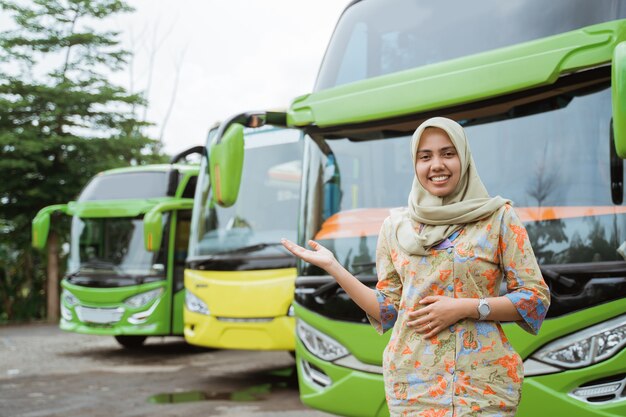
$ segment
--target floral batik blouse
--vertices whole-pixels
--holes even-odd
[[[509,343],[499,322],[464,319],[429,339],[406,325],[408,312],[425,307],[417,303],[429,294],[458,298],[499,297],[502,280],[506,280],[507,296],[514,305],[524,320],[517,323],[532,335],[538,332],[549,306],[549,290],[544,282],[530,244],[526,230],[510,205],[506,205],[485,219],[469,224],[432,249],[427,256],[409,255],[399,247],[389,218],[383,223],[377,246],[377,295],[380,306],[381,322],[369,317],[379,334],[392,328],[392,335],[383,355],[383,371],[387,403],[392,416],[452,417],[471,416],[513,416],[520,400],[523,375],[522,360]]]

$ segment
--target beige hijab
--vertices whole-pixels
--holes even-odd
[[[399,209],[392,212],[391,218],[400,247],[407,253],[415,255],[427,255],[429,249],[442,241],[465,224],[474,222],[491,214],[509,201],[498,196],[490,198],[477,172],[463,128],[453,120],[441,117],[434,117],[423,122],[417,129],[413,135],[411,143],[411,151],[414,168],[416,161],[416,155],[421,135],[427,127],[435,127],[443,130],[447,133],[456,149],[460,159],[461,171],[459,183],[452,193],[443,197],[438,197],[431,194],[421,185],[416,175],[413,181],[412,189],[408,199],[408,208]],[[415,227],[417,222],[423,224],[421,230]]]

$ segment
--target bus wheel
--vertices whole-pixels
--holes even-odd
[[[138,348],[142,346],[147,337],[148,336],[133,336],[119,335],[115,337],[116,341],[124,347],[130,349]]]

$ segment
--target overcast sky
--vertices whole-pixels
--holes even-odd
[[[114,76],[114,82],[136,91],[148,89],[149,109],[147,117],[157,125],[150,131],[153,137],[159,137],[171,99],[179,65],[179,81],[175,102],[163,133],[165,152],[173,154],[195,145],[204,144],[208,129],[214,122],[239,112],[250,110],[287,107],[293,98],[311,91],[320,62],[335,25],[348,0],[224,0],[132,0],[128,2],[137,10],[110,20],[113,29],[121,31],[124,46],[135,53],[132,69]],[[152,79],[149,89],[148,84],[151,53],[154,53]],[[134,80],[131,86],[131,72]]]

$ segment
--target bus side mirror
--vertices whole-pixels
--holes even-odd
[[[144,241],[145,249],[150,252],[157,252],[161,246],[163,231],[163,221],[162,212],[159,210],[151,210],[144,215],[143,223],[144,229]]]
[[[46,246],[49,231],[50,223],[50,213],[40,211],[37,215],[32,222],[32,247],[39,250],[43,250]]]
[[[221,138],[217,137],[211,145],[209,153],[210,179],[212,190],[212,197],[214,202],[223,207],[230,207],[236,202],[241,182],[244,156],[244,126],[239,123],[232,123],[227,129]]]
[[[163,213],[178,210],[192,210],[194,201],[192,198],[183,198],[170,201],[162,202],[156,205],[145,214],[143,219],[144,243],[145,249],[150,252],[157,252],[161,247],[164,227],[163,222]]]
[[[618,44],[613,51],[612,64],[612,78],[611,83],[613,123],[613,131],[615,147],[618,156],[623,159],[626,158],[626,41]]]
[[[31,227],[32,238],[31,243],[33,248],[40,250],[42,250],[46,247],[50,226],[50,218],[52,213],[59,211],[66,213],[67,211],[67,205],[54,205],[46,207],[40,210],[32,221],[32,229]]]

